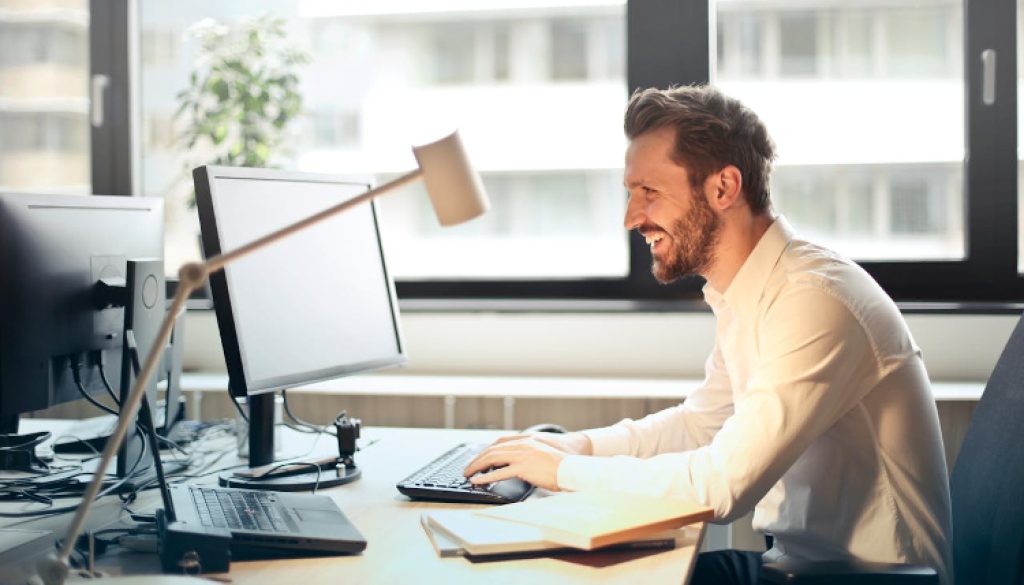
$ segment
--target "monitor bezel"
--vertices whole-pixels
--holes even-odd
[[[210,287],[229,378],[229,391],[237,398],[292,388],[389,367],[399,366],[407,362],[404,338],[401,329],[397,297],[393,279],[387,265],[379,216],[375,202],[371,200],[370,204],[377,247],[386,283],[392,325],[397,345],[397,353],[391,357],[260,380],[252,380],[246,371],[237,330],[237,318],[233,309],[225,271],[217,271],[210,276]],[[208,258],[222,253],[220,230],[216,218],[214,199],[217,195],[217,181],[238,179],[251,180],[328,183],[349,187],[362,187],[368,190],[372,187],[372,180],[365,176],[329,174],[242,167],[229,167],[209,165],[196,168],[193,172],[204,257]]]

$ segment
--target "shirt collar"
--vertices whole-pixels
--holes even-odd
[[[795,236],[792,228],[783,216],[778,216],[755,246],[723,294],[706,283],[703,290],[707,302],[716,312],[723,302],[745,319],[751,317],[762,295],[767,282],[783,252]]]

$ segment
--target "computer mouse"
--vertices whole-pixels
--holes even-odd
[[[561,433],[567,432],[565,428],[560,425],[553,423],[539,423],[526,428],[522,431],[524,434],[540,432]]]

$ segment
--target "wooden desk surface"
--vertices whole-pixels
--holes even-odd
[[[438,558],[419,522],[420,513],[427,510],[466,505],[413,501],[397,492],[395,484],[455,444],[466,441],[489,442],[502,432],[429,429],[363,428],[361,444],[366,446],[355,457],[363,472],[361,479],[351,484],[319,492],[333,497],[351,521],[366,537],[368,545],[363,554],[352,556],[233,562],[230,573],[222,576],[238,584],[284,584],[343,583],[370,584],[443,583],[447,585],[467,583],[507,584],[582,583],[685,583],[703,532],[703,525],[687,528],[687,545],[672,550],[604,553],[575,553],[525,559],[479,562],[472,562],[462,558]],[[123,554],[103,562],[116,561],[117,566],[107,566],[108,572],[157,572],[158,561],[154,555]],[[286,451],[300,453],[312,439],[311,435],[289,434]],[[316,451],[327,453],[336,448],[331,436],[319,438]]]

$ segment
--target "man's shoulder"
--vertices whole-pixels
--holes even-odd
[[[788,245],[781,256],[771,279],[771,285],[780,291],[788,288],[808,286],[818,288],[839,299],[859,299],[864,297],[881,298],[888,300],[888,296],[872,277],[856,263],[836,251],[808,241],[794,239]]]
[[[813,243],[794,239],[782,254],[766,289],[762,307],[765,312],[785,306],[792,310],[798,310],[805,314],[814,314],[815,307],[832,315],[832,320],[856,322],[856,327],[863,329],[882,355],[893,353],[903,354],[914,345],[903,319],[894,301],[866,271],[853,261],[832,250]]]

